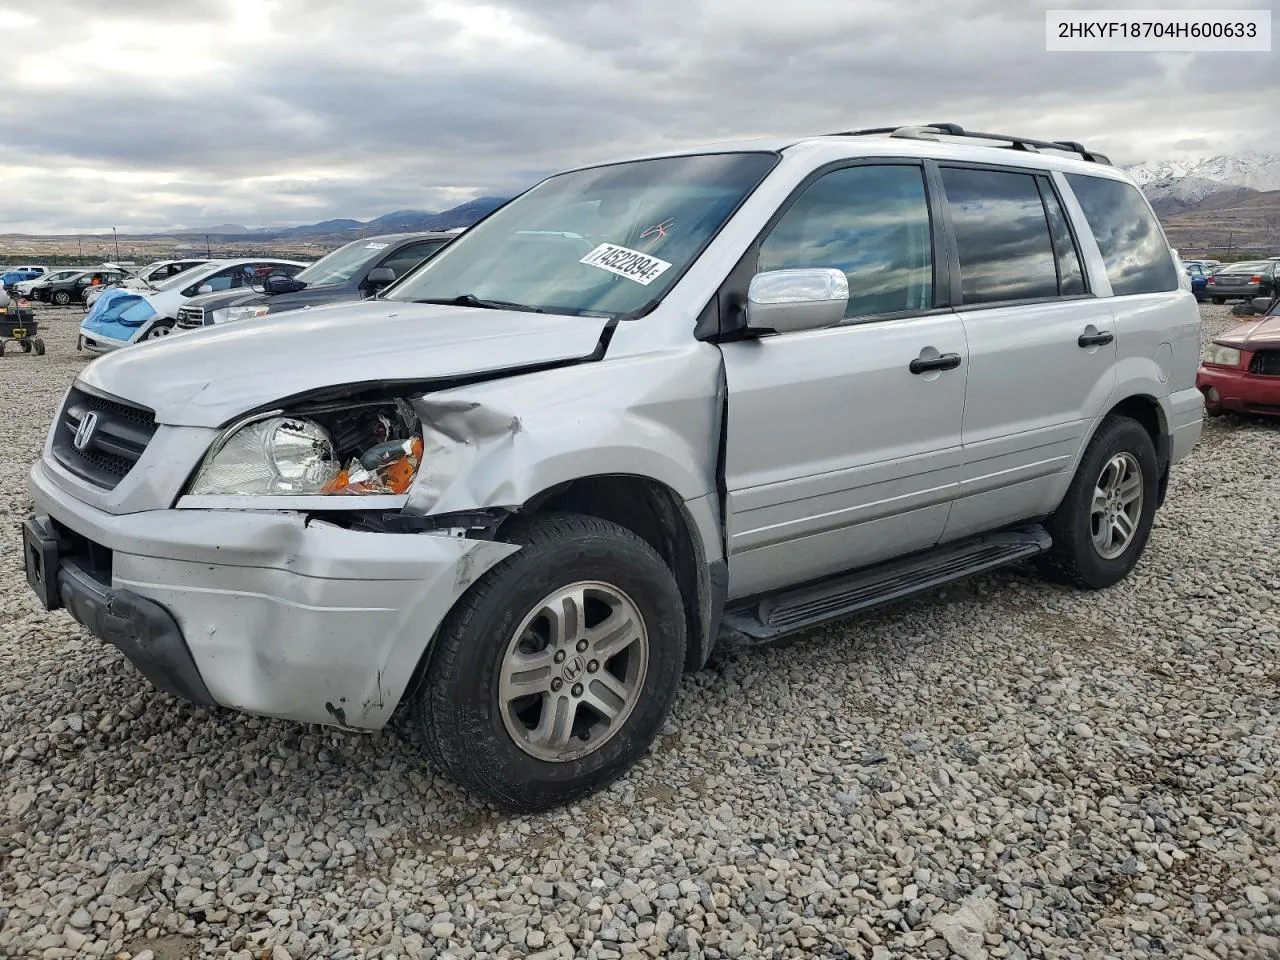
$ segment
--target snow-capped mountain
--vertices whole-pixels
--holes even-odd
[[[1261,191],[1280,190],[1280,153],[1248,152],[1236,155],[1219,155],[1200,160],[1180,161],[1151,161],[1125,168],[1144,189],[1150,184],[1187,180],[1207,181],[1233,186],[1247,187]],[[1203,187],[1191,187],[1191,194]]]
[[[1256,195],[1258,191],[1245,187],[1236,186],[1198,176],[1185,176],[1151,180],[1141,184],[1141,188],[1158,214],[1169,215],[1195,209],[1212,197],[1216,203],[1227,200],[1242,201]]]

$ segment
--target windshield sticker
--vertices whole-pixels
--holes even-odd
[[[376,250],[380,250],[385,248],[390,244],[383,242],[371,242],[365,245],[365,249]]]
[[[670,218],[660,223],[645,229],[640,235],[640,239],[645,239],[652,238],[660,240],[667,236],[667,231],[676,223],[675,218]]]
[[[579,261],[584,264],[594,266],[646,286],[672,266],[670,263],[638,251],[608,243],[602,243]]]

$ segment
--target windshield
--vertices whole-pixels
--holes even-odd
[[[770,153],[729,153],[657,158],[576,171],[549,178],[465,232],[385,295],[387,300],[445,302],[565,314],[616,317],[642,314],[661,299],[778,159]]]
[[[337,284],[350,281],[371,259],[382,256],[391,243],[374,238],[358,240],[338,248],[295,275],[295,279],[311,285]]]

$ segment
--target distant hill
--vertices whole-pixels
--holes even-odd
[[[1280,255],[1280,189],[1263,192],[1252,192],[1246,197],[1233,200],[1225,195],[1220,199],[1212,197],[1196,208],[1184,212],[1162,216],[1162,223],[1172,245],[1185,255],[1192,255],[1187,251],[1253,251],[1265,255]]]
[[[1187,177],[1151,181],[1141,187],[1155,210],[1162,217],[1192,210],[1235,205],[1260,195],[1260,191],[1248,187],[1231,185],[1198,177]]]
[[[168,235],[185,236],[235,237],[239,239],[265,240],[310,237],[326,237],[352,239],[371,235],[401,232],[440,231],[470,226],[505,202],[507,198],[497,197],[482,197],[441,212],[433,212],[416,210],[400,210],[366,221],[351,219],[332,219],[313,224],[282,228],[250,228],[235,224],[225,224],[208,228],[170,231]]]

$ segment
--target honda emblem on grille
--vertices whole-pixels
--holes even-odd
[[[96,412],[90,411],[85,414],[78,427],[73,439],[73,447],[79,451],[83,451],[89,444],[95,431],[98,418]]]

